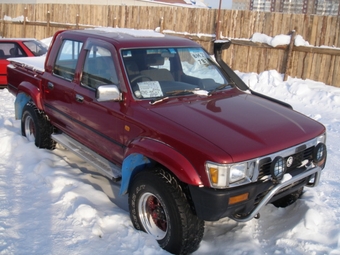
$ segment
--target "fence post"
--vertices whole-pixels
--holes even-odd
[[[287,80],[289,71],[291,67],[291,57],[294,45],[296,30],[292,30],[290,33],[291,37],[290,42],[288,49],[287,55],[286,62],[284,65],[284,81],[286,81]]]
[[[46,32],[45,37],[47,37],[45,38],[50,37],[50,11],[48,11],[47,14],[46,30]]]
[[[113,22],[113,27],[116,28],[117,26],[117,17],[114,17]]]
[[[165,18],[161,17],[159,22],[160,32],[161,33],[163,33],[164,27],[164,19]]]
[[[77,14],[76,19],[76,29],[79,29],[79,22],[80,18],[79,14]]]
[[[5,17],[5,12],[3,12],[2,19],[2,23],[1,28],[2,26],[2,33],[1,35],[4,39],[5,37],[5,32],[6,26],[4,25],[6,25],[4,17]]]
[[[25,38],[26,36],[26,26],[27,12],[28,11],[26,7],[24,9],[24,13],[23,28],[22,37]]]

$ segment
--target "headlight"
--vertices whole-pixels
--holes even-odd
[[[233,164],[219,164],[211,162],[206,162],[206,169],[210,182],[211,186],[217,188],[224,188],[237,186],[245,184],[251,182],[251,179],[254,173],[255,162],[250,161],[248,162],[244,162]]]
[[[324,134],[318,137],[317,138],[317,144],[320,143],[326,143],[326,133],[324,133]]]

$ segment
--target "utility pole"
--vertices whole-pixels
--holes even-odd
[[[216,32],[216,40],[219,40],[220,38],[220,27],[221,23],[220,18],[221,6],[222,0],[219,0],[219,6],[217,19]]]

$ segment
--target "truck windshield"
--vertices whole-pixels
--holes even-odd
[[[206,52],[201,48],[175,48],[135,49],[123,50],[122,55],[127,75],[129,79],[131,88],[135,96],[140,99],[161,98],[169,96],[177,96],[187,94],[207,94],[220,89],[227,89],[231,87],[230,83],[222,72],[220,68]]]

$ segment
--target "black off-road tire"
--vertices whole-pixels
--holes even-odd
[[[276,207],[281,208],[284,208],[296,202],[302,196],[303,192],[303,187],[301,187],[301,188],[292,193],[277,200],[271,203]]]
[[[133,179],[132,183],[129,188],[129,203],[130,217],[133,224],[136,229],[146,232],[154,237],[162,248],[173,254],[188,254],[197,250],[204,234],[204,221],[198,218],[191,210],[189,203],[176,178],[161,168],[159,167],[152,170],[143,171],[137,174]]]
[[[53,132],[53,127],[49,121],[47,117],[42,111],[38,109],[32,101],[30,101],[24,106],[21,121],[21,131],[23,136],[27,137],[28,140],[34,142],[38,148],[44,148],[52,150],[55,149],[56,143],[51,137],[51,135]]]

